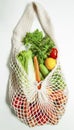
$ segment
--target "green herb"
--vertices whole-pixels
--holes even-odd
[[[36,30],[32,33],[30,32],[29,31],[23,39],[22,42],[27,45],[30,43],[31,44],[35,44],[39,43],[42,39],[43,37],[43,33],[37,29],[38,30]]]
[[[29,49],[33,52],[33,57],[36,56],[37,56],[39,64],[44,64],[44,60],[46,59],[50,52],[50,51],[55,45],[53,41],[49,36],[44,36],[43,38],[43,33],[37,29],[38,30],[35,30],[32,34],[31,32],[26,34],[27,35],[23,38],[22,43],[23,41],[24,45],[28,47],[29,45]]]

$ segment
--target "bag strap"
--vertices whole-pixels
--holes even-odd
[[[49,18],[48,14],[42,5],[38,3],[33,3],[33,7],[35,12],[37,15],[37,17],[44,31],[47,35],[51,36],[52,39],[53,37],[53,29],[50,18]]]
[[[36,2],[31,2],[33,3],[28,4],[25,11],[22,16],[15,28],[13,32],[13,36],[12,40],[13,38],[13,42],[15,45],[15,41],[20,42],[25,35],[27,31],[28,32],[29,32],[32,26],[34,19],[36,13],[36,15],[44,31],[47,35],[51,35],[50,36],[53,40],[53,31],[50,19],[46,11],[41,4],[40,4]]]

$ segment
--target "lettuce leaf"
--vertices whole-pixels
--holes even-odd
[[[44,64],[44,60],[48,57],[49,54],[51,49],[55,46],[54,42],[50,37],[46,35],[47,36],[43,36],[43,33],[37,29],[38,30],[36,30],[33,32],[31,32],[27,33],[25,37],[24,36],[22,43],[23,41],[24,45],[28,47],[29,45],[29,49],[33,52],[33,57],[36,56],[37,56],[39,64]]]

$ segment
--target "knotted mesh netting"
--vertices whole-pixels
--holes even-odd
[[[48,75],[40,84],[41,84],[41,89],[38,89],[38,84],[37,82],[33,82],[29,81],[29,80],[26,73],[23,70],[20,64],[16,59],[16,58],[14,55],[11,59],[10,66],[11,71],[10,78],[9,92],[10,102],[11,107],[19,119],[31,127],[37,125],[49,124],[49,123],[54,125],[55,123],[56,125],[63,114],[65,110],[65,106],[67,101],[67,90],[65,81],[63,75],[61,71],[60,65],[58,63],[57,65],[53,72]]]

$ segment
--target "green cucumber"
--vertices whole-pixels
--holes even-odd
[[[45,65],[44,64],[40,64],[39,68],[40,66],[40,70],[43,76],[46,77],[47,76],[49,72]]]
[[[41,72],[40,73],[40,79],[43,80],[44,78]]]

